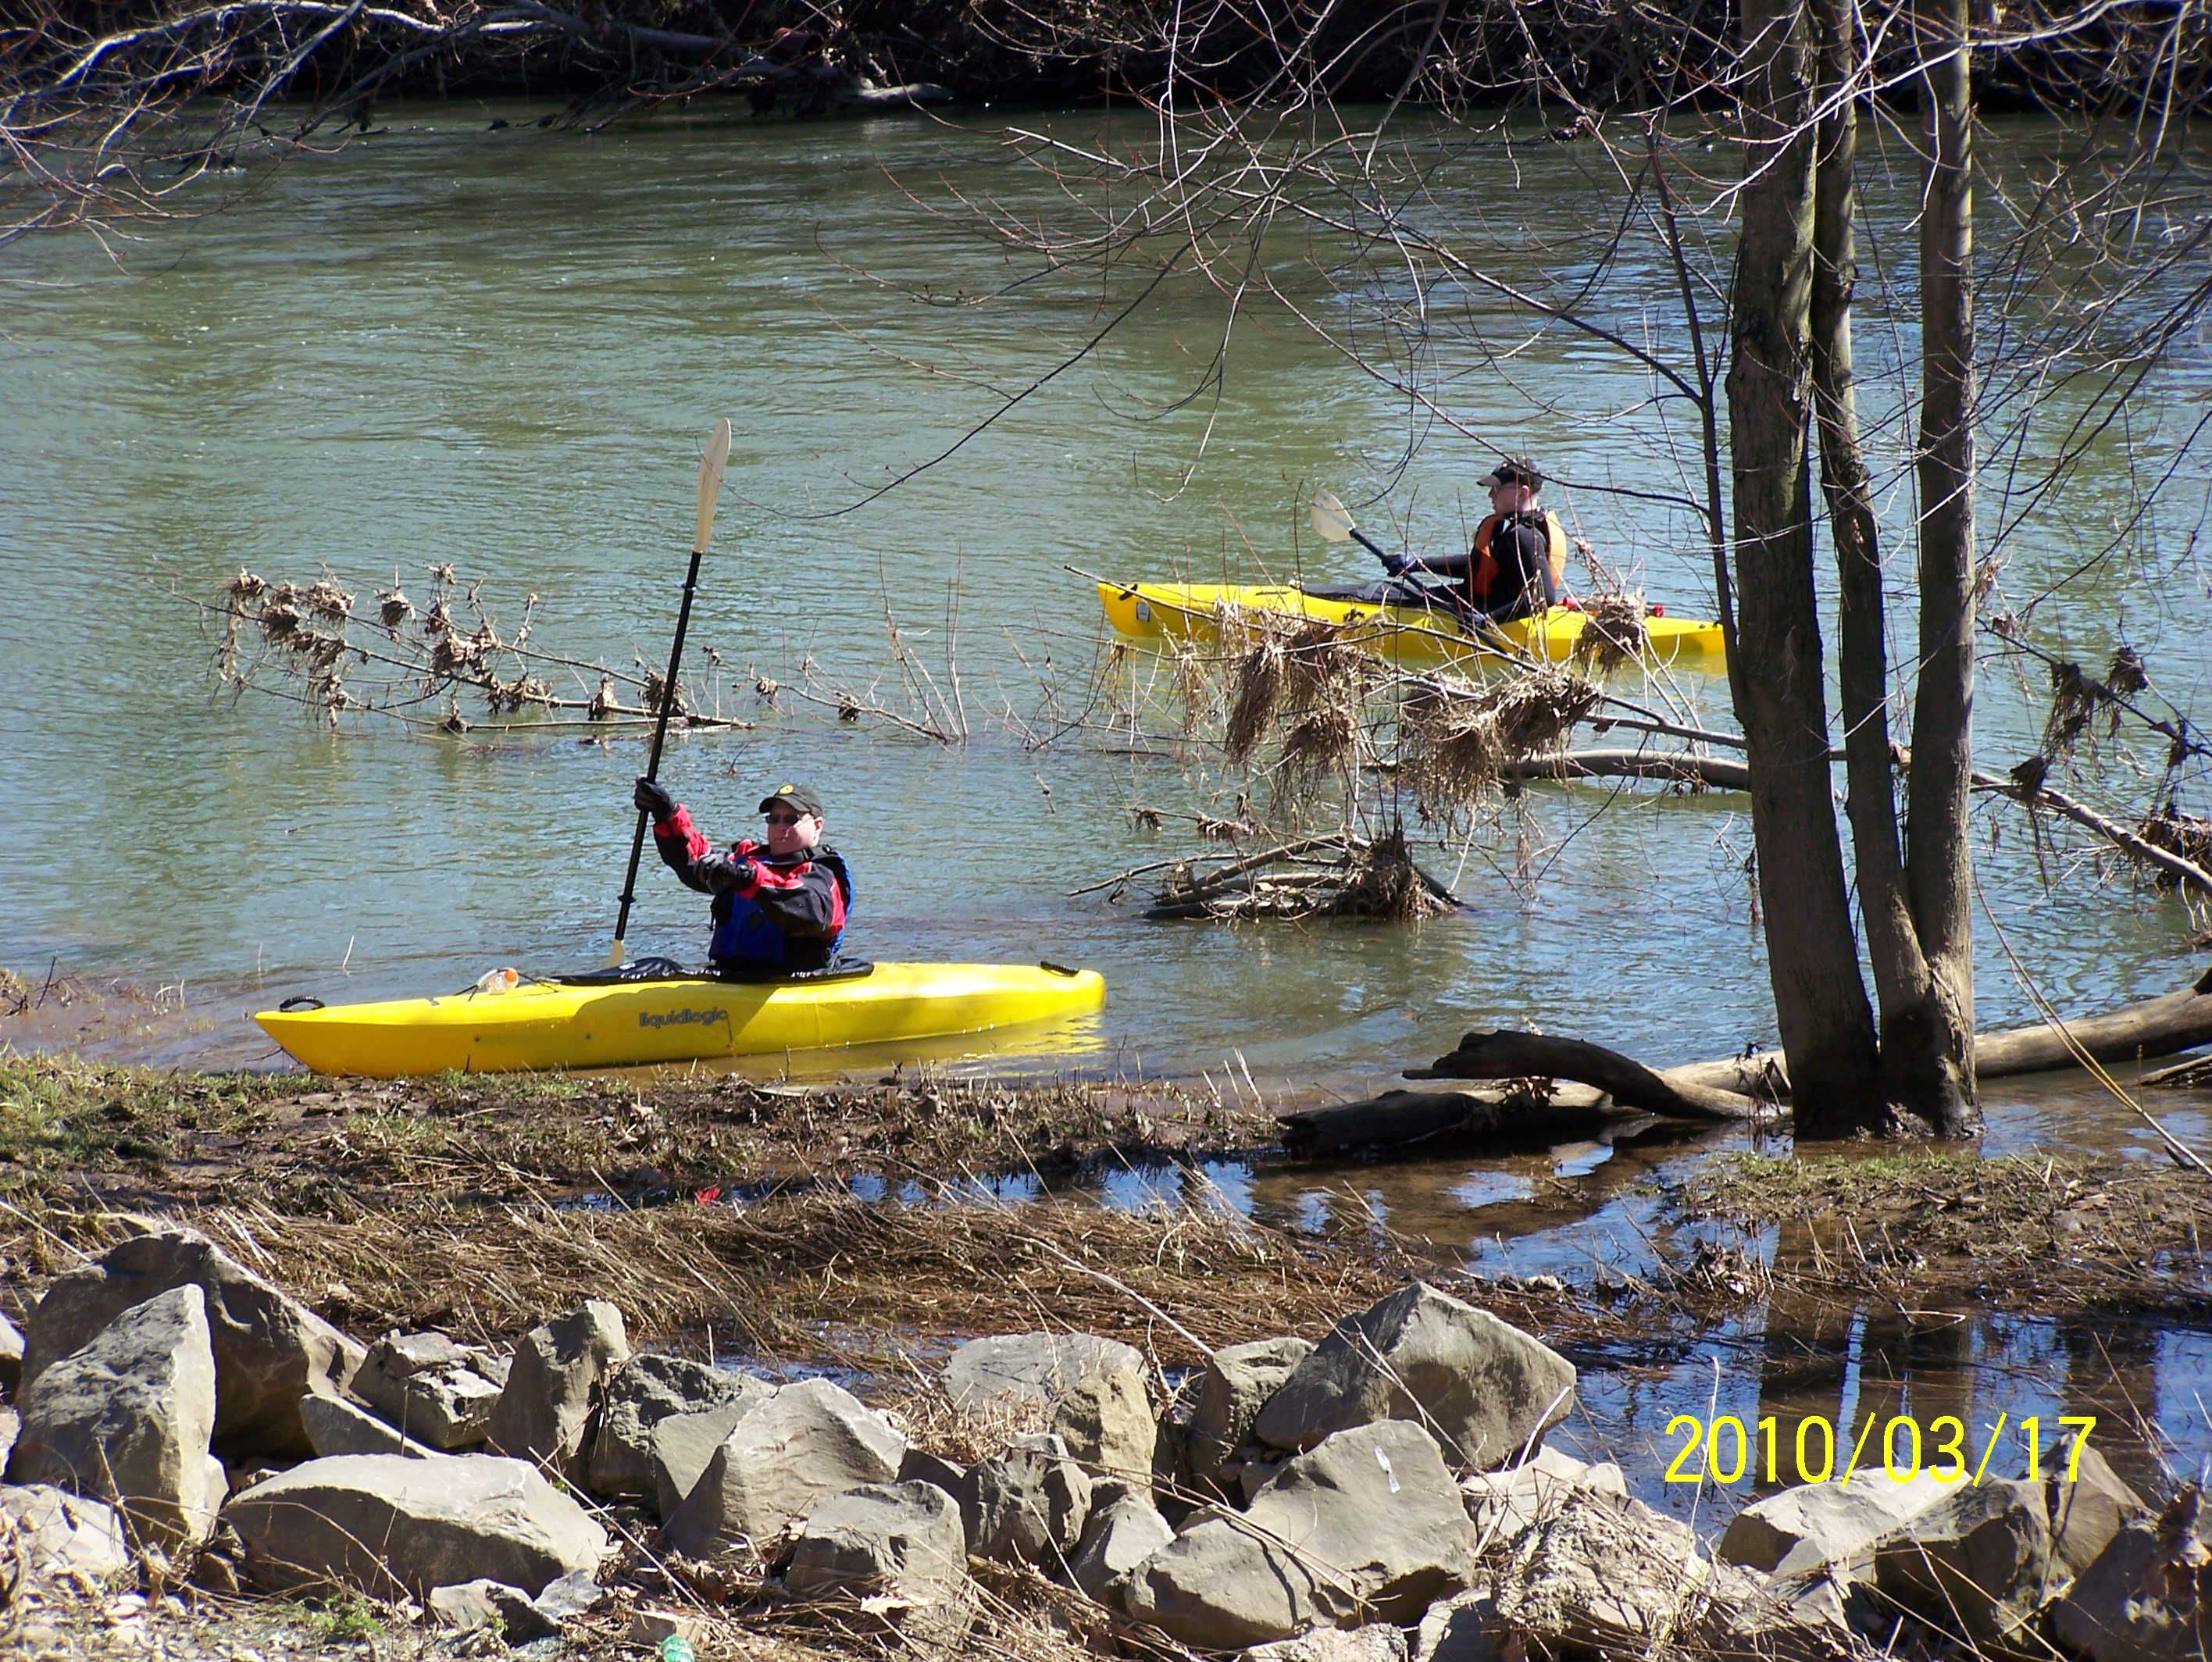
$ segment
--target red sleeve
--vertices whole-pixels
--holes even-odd
[[[667,819],[655,822],[654,829],[655,847],[664,863],[675,870],[686,885],[706,893],[713,890],[702,868],[712,854],[711,842],[696,827],[684,806],[679,804]]]

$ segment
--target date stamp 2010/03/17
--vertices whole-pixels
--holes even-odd
[[[1882,1469],[1896,1483],[1909,1483],[1924,1472],[1939,1481],[1981,1483],[2008,1428],[2008,1416],[2002,1413],[1976,1455],[1965,1422],[1955,1416],[1940,1416],[1923,1427],[1915,1417],[1868,1418],[1859,1428],[1839,1471],[1837,1428],[1824,1416],[1799,1419],[1786,1453],[1777,1416],[1760,1417],[1753,1434],[1736,1416],[1719,1416],[1709,1422],[1695,1415],[1678,1414],[1666,1426],[1668,1438],[1686,1438],[1665,1473],[1668,1483],[1733,1484],[1751,1478],[1771,1484],[1788,1482],[1785,1462],[1794,1460],[1796,1483],[1844,1482],[1859,1471]],[[2055,1457],[2071,1432],[2071,1448],[2065,1450],[2063,1481],[2075,1481],[2081,1456],[2097,1422],[2095,1416],[2061,1416],[2055,1422],[2063,1430],[2050,1451]],[[2025,1449],[2027,1479],[2041,1482],[2045,1448],[2040,1416],[2028,1416],[2010,1428]]]

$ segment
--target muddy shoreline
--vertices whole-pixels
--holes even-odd
[[[965,1337],[1048,1295],[1159,1334],[1168,1356],[1190,1347],[1089,1270],[1152,1279],[1212,1345],[1250,1337],[1238,1314],[1263,1288],[1276,1331],[1291,1280],[1314,1290],[1311,1319],[1323,1325],[1349,1289],[1467,1271],[1466,1242],[1342,1222],[1297,1234],[1243,1216],[1206,1174],[1228,1160],[1260,1170],[1288,1168],[1272,1104],[1175,1083],[1004,1083],[933,1075],[870,1085],[520,1076],[380,1082],[118,1068],[50,1055],[0,1061],[0,1166],[9,1302],[25,1307],[69,1248],[99,1249],[121,1213],[157,1213],[228,1236],[246,1231],[272,1265],[295,1259],[300,1295],[355,1325],[453,1325],[486,1340],[592,1283],[590,1241],[623,1242],[621,1252],[744,1264],[750,1348],[827,1365],[872,1327],[900,1344]],[[1718,1151],[1635,1179],[1663,1226],[1707,1255],[1702,1265],[1662,1248],[1633,1276],[1500,1292],[1532,1320],[1603,1344],[1623,1341],[1625,1306],[1647,1301],[1663,1324],[1717,1321],[1784,1285],[1801,1294],[1978,1306],[2028,1314],[2092,1310],[2191,1319],[2212,1315],[2201,1236],[2212,1228],[2212,1184],[2180,1166],[2113,1156],[1978,1154],[1928,1147],[1784,1155]],[[737,1289],[680,1272],[648,1338],[696,1332]],[[1178,1200],[1115,1208],[1094,1193],[1101,1174],[1165,1174]],[[1529,1195],[1522,1210],[1569,1224],[1588,1207],[1559,1185]],[[519,1283],[470,1261],[529,1258],[533,1238],[557,1249]],[[1382,1168],[1340,1161],[1304,1167],[1322,1185]],[[317,1265],[354,1264],[312,1287]],[[841,1334],[804,1333],[834,1319]]]

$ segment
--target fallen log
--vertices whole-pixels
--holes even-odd
[[[1457,1050],[1437,1061],[1432,1076],[1494,1079],[1535,1077],[1571,1079],[1607,1093],[1620,1108],[1673,1118],[1728,1122],[1755,1119],[1771,1109],[1752,1096],[1656,1071],[1625,1055],[1585,1040],[1525,1032],[1498,1031],[1466,1035]]]
[[[1625,749],[1584,749],[1506,762],[1499,770],[1501,778],[1526,781],[1615,777],[1666,780],[1723,791],[1748,791],[1749,767],[1742,761],[1692,755],[1686,753]]]
[[[1480,1088],[1429,1091],[1391,1090],[1364,1101],[1279,1115],[1285,1146],[1291,1153],[1310,1157],[1381,1148],[1401,1154],[1420,1152],[1426,1145],[1453,1145],[1472,1141],[1490,1148],[1537,1147],[1593,1137],[1624,1117],[1603,1093],[1570,1083],[1558,1087],[1548,1101],[1532,1104],[1524,1092]]]
[[[1412,1091],[1387,1093],[1369,1101],[1281,1116],[1286,1146],[1322,1153],[1361,1147],[1398,1147],[1423,1141],[1480,1140],[1511,1131],[1511,1115],[1465,1113],[1447,1096]],[[2212,1043],[2212,967],[2191,989],[2066,1024],[2076,1044],[2100,1062],[2149,1060]],[[1730,1119],[1741,1117],[1740,1101],[1762,1105],[1787,1101],[1790,1084],[1779,1052],[1734,1057],[1653,1071],[1597,1046],[1578,1046],[1578,1063],[1590,1052],[1627,1065],[1681,1103],[1693,1103],[1708,1092],[1717,1094]],[[2071,1066],[2076,1059],[2056,1026],[2043,1026],[1978,1035],[1976,1051],[1978,1077],[1991,1079]],[[1405,1070],[1408,1080],[1498,1077],[1485,1071],[1490,1065],[1507,1066],[1504,1048],[1491,1048],[1462,1072],[1458,1051],[1431,1067]],[[1644,1106],[1615,1092],[1609,1110],[1602,1099],[1591,1112],[1620,1115],[1644,1112],[1705,1120],[1717,1117],[1708,1109],[1683,1112],[1649,1105],[1662,1098],[1639,1093]],[[1551,1064],[1523,1052],[1511,1058],[1510,1077],[1541,1073],[1562,1054],[1553,1051]],[[1462,1049],[1491,1046],[1501,1035],[1477,1034],[1462,1041]],[[1570,1046],[1577,1042],[1522,1034],[1510,1037]],[[1601,1083],[1579,1073],[1592,1086]]]
[[[2212,1042],[2212,967],[2208,967],[2189,990],[2128,1006],[2119,1010],[2065,1023],[2064,1033],[2094,1060],[2106,1063],[2143,1060],[2172,1055]],[[2051,1024],[1978,1036],[1975,1065],[1979,1077],[1993,1078],[2075,1065],[2078,1058],[2057,1025]]]

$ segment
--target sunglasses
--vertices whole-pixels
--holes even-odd
[[[794,825],[811,816],[803,813],[770,811],[764,816],[766,822],[772,826],[781,826]]]

